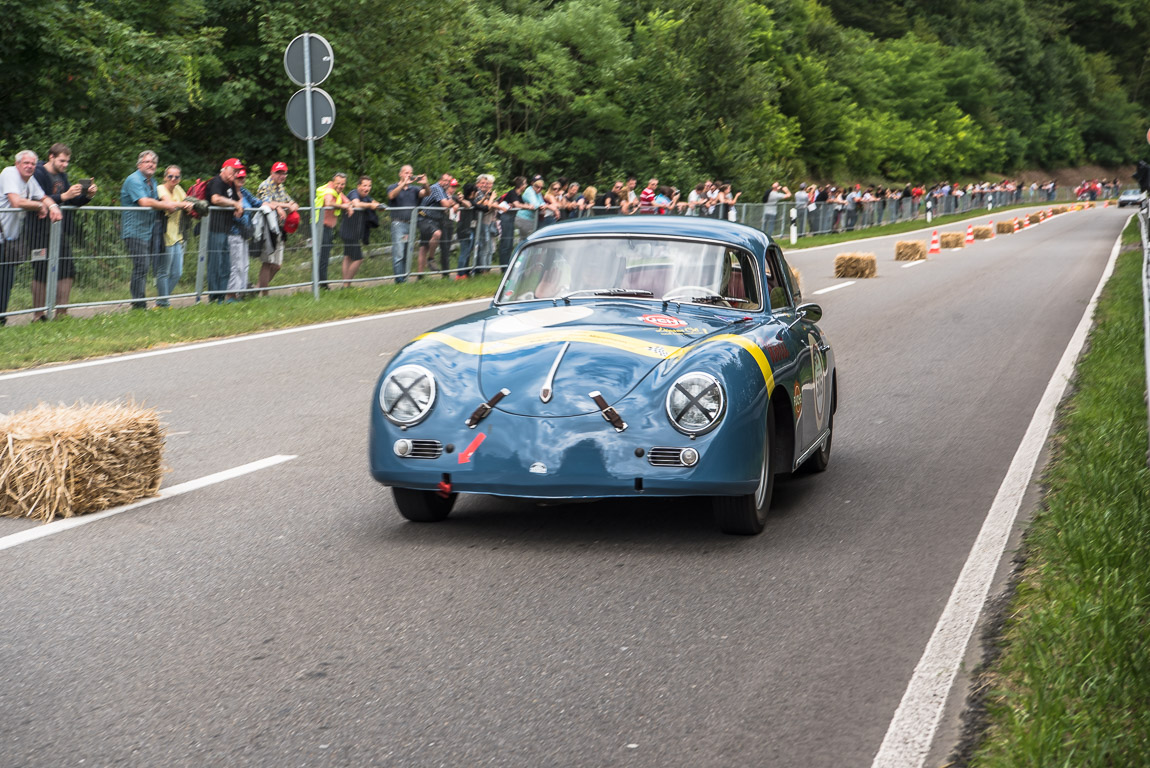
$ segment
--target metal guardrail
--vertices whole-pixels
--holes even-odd
[[[27,212],[21,236],[0,250],[0,294],[10,279],[10,302],[0,295],[0,319],[30,313],[47,318],[77,308],[130,304],[141,308],[149,304],[196,303],[228,296],[239,298],[267,291],[283,292],[354,283],[419,279],[429,274],[461,275],[505,267],[520,238],[547,222],[534,216],[520,216],[516,213],[475,212],[473,227],[462,228],[456,215],[444,216],[438,224],[443,236],[434,251],[424,246],[425,266],[420,269],[420,209],[377,209],[378,229],[368,229],[367,244],[343,243],[338,226],[328,233],[313,225],[314,209],[300,207],[300,231],[287,237],[282,266],[266,288],[260,285],[261,260],[255,252],[237,267],[232,287],[224,290],[219,280],[231,272],[230,248],[208,234],[223,216],[231,227],[234,210],[214,207],[202,221],[183,217],[182,254],[171,267],[159,225],[147,243],[130,243],[123,237],[126,216],[143,214],[162,225],[166,217],[140,208],[86,206],[80,209],[63,206],[63,220],[51,223]],[[889,199],[851,205],[836,203],[796,204],[792,198],[775,204],[775,213],[761,203],[688,207],[684,201],[667,210],[667,214],[720,217],[757,227],[782,240],[832,232],[859,230],[908,220],[922,220],[979,209],[992,210],[1014,203],[1048,202],[1047,195],[1032,200],[1027,190],[935,198]],[[321,238],[319,280],[313,278],[311,241],[313,232]],[[569,213],[582,216],[615,214],[619,211],[593,208]],[[351,274],[350,263],[360,252],[364,257]],[[1057,199],[1071,199],[1070,190],[1060,190]]]

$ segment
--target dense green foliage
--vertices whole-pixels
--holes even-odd
[[[304,30],[323,34],[335,49],[335,72],[323,86],[338,105],[335,128],[317,147],[321,175],[337,168],[390,180],[401,162],[413,162],[417,172],[508,175],[534,172],[598,182],[625,172],[657,175],[684,187],[710,175],[756,191],[775,178],[865,178],[916,181],[1033,167],[1127,163],[1140,157],[1150,110],[1150,4],[1119,0],[881,0],[863,5],[836,0],[637,0],[441,0],[433,4],[356,0],[173,0],[159,5],[130,0],[42,0],[34,5],[0,0],[6,27],[0,34],[6,108],[0,114],[0,153],[30,147],[42,154],[54,140],[73,146],[75,169],[103,180],[102,202],[107,202],[143,147],[185,167],[185,178],[209,174],[229,155],[240,156],[262,174],[274,158],[303,169],[306,146],[288,133],[282,111],[295,89],[282,70],[285,44]]]

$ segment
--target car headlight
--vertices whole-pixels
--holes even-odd
[[[418,423],[424,419],[430,411],[435,401],[436,387],[434,378],[430,371],[419,365],[403,365],[388,374],[380,388],[379,403],[383,413],[388,420],[400,426],[410,426]]]
[[[668,392],[666,400],[666,413],[672,425],[678,430],[689,435],[696,435],[706,433],[715,427],[723,417],[725,410],[725,396],[722,386],[714,376],[701,372],[692,372],[684,375],[675,381]]]

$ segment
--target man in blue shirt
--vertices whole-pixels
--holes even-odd
[[[455,180],[450,174],[444,173],[436,184],[429,187],[419,210],[419,223],[418,228],[420,239],[418,258],[418,269],[420,273],[427,272],[428,263],[437,248],[444,229],[444,223],[447,218],[449,209],[455,207],[456,203],[451,193],[451,182]],[[445,270],[449,267],[445,262],[441,267]]]
[[[410,254],[411,234],[411,220],[423,197],[427,194],[428,187],[426,173],[414,177],[412,166],[406,164],[400,168],[399,181],[387,188],[387,204],[391,217],[391,242],[393,269],[396,284],[404,282],[409,266],[408,258]]]
[[[120,206],[152,210],[131,210],[122,212],[122,234],[128,253],[132,260],[130,291],[133,309],[146,309],[145,293],[149,259],[157,261],[167,255],[163,242],[163,226],[165,219],[157,215],[157,211],[170,212],[186,205],[172,201],[160,200],[154,176],[158,161],[156,153],[147,149],[138,155],[137,170],[126,178],[121,187]]]

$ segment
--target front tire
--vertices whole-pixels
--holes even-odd
[[[394,487],[392,491],[396,505],[401,515],[409,521],[418,522],[439,522],[447,518],[451,511],[458,495],[453,493],[445,497],[436,492]]]
[[[768,403],[768,413],[767,426],[764,437],[763,456],[758,487],[754,493],[739,497],[718,496],[713,498],[713,509],[717,525],[723,533],[734,535],[757,535],[764,530],[773,492],[776,465],[774,453],[775,423],[773,408]]]

